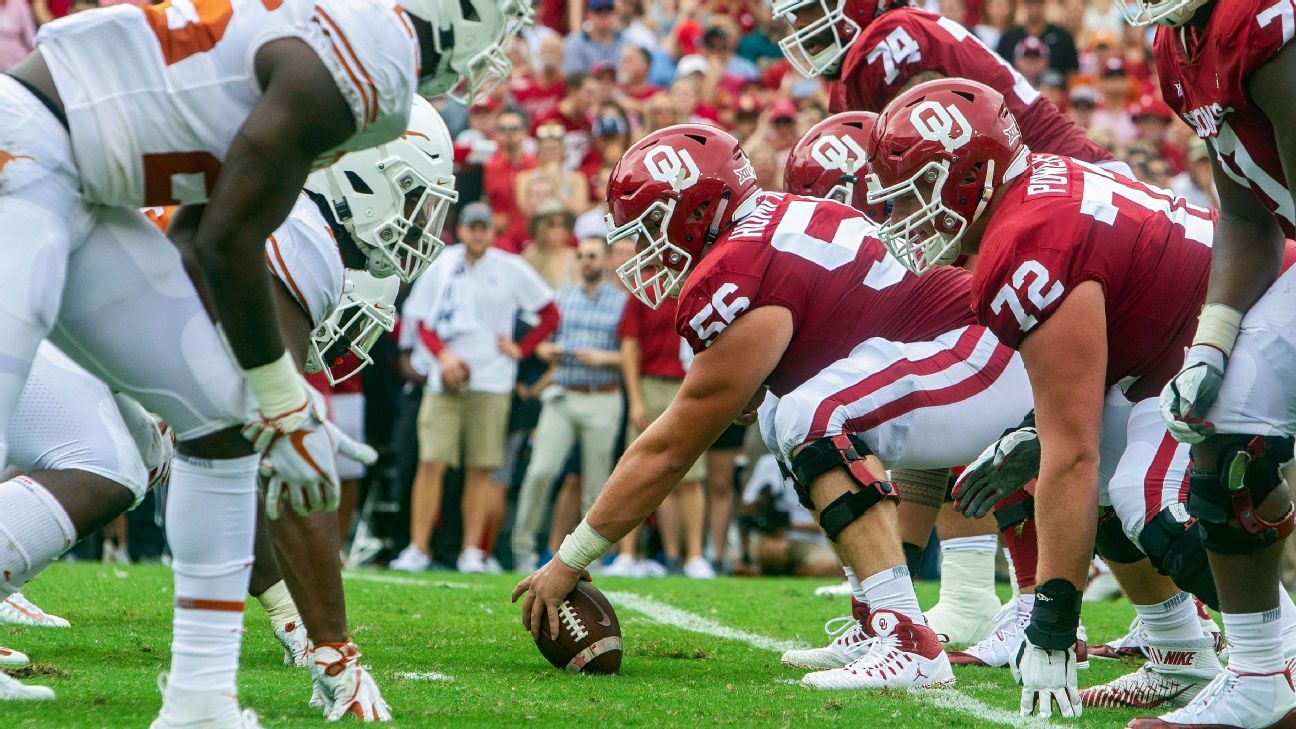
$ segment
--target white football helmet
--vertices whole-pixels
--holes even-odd
[[[342,298],[329,317],[312,332],[305,367],[307,372],[324,372],[329,382],[334,385],[353,376],[372,362],[368,352],[383,333],[393,329],[396,315],[395,304],[400,284],[394,277],[378,278],[364,271],[348,269],[345,276]]]
[[[517,36],[523,27],[534,22],[535,10],[526,0],[398,0],[398,4],[409,13],[432,24],[435,49],[441,54],[440,64],[422,83],[419,90],[424,96],[433,97],[444,94],[464,105],[470,105],[488,94],[509,75],[512,67],[505,50],[512,38]]]
[[[307,181],[307,189],[324,197],[335,220],[344,227],[368,259],[368,270],[377,277],[396,275],[409,283],[425,270],[445,246],[439,236],[449,208],[458,199],[453,172],[453,144],[446,125],[431,104],[417,95],[413,102],[408,129],[400,138],[376,147],[346,154],[331,166],[313,173]]]
[[[1136,27],[1144,27],[1156,24],[1177,27],[1186,24],[1208,0],[1129,0],[1129,2],[1118,2],[1117,6],[1126,21]]]

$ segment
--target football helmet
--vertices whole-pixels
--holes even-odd
[[[307,372],[323,372],[332,386],[349,378],[373,362],[368,353],[382,334],[394,328],[396,312],[395,303],[400,284],[394,277],[378,278],[361,270],[346,270],[342,298],[329,316],[311,334],[305,367]]]
[[[885,246],[909,270],[920,275],[934,266],[951,264],[960,253],[960,242],[968,227],[981,216],[997,188],[1024,171],[1029,150],[1023,143],[1019,128],[1001,94],[985,85],[966,79],[942,79],[920,84],[896,97],[878,117],[866,148],[868,201],[872,205],[891,203],[891,213],[877,233]]]
[[[884,206],[869,207],[866,187],[858,182],[865,164],[864,149],[878,115],[870,112],[850,111],[828,117],[812,127],[800,138],[789,154],[784,171],[784,190],[799,195],[831,199],[854,207],[876,222],[885,218]]]
[[[756,175],[737,139],[717,128],[695,124],[683,124],[664,128],[648,135],[630,147],[611,172],[606,195],[610,211],[606,217],[609,246],[620,240],[637,240],[637,254],[617,268],[617,274],[632,294],[654,310],[669,296],[677,296],[688,272],[723,230],[732,225],[734,212],[756,189]]]
[[[849,47],[873,19],[891,7],[908,5],[908,0],[774,0],[772,18],[785,20],[792,31],[777,44],[792,67],[805,76],[810,77],[835,72]],[[823,14],[798,27],[798,15],[812,17],[817,10]]]
[[[1131,0],[1116,4],[1125,20],[1134,27],[1144,27],[1156,24],[1177,27],[1184,25],[1193,17],[1199,8],[1206,4],[1209,0]]]
[[[436,69],[425,75],[419,89],[421,95],[432,97],[444,94],[467,107],[489,94],[500,82],[509,77],[512,66],[506,54],[507,45],[524,27],[534,22],[535,12],[531,4],[523,0],[398,0],[398,4],[410,14],[428,22],[432,26],[434,47],[440,55],[440,61]]]
[[[348,153],[331,166],[310,175],[306,189],[325,198],[335,221],[341,224],[368,258],[368,270],[377,277],[395,275],[410,283],[432,262],[445,245],[439,237],[449,207],[458,200],[453,172],[453,145],[448,129],[430,102],[415,96],[407,131],[398,139],[369,149]]]

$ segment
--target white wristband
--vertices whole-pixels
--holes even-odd
[[[579,572],[585,570],[588,566],[601,557],[612,547],[612,543],[600,535],[583,519],[572,533],[566,536],[558,551],[557,558],[569,567]]]
[[[1243,313],[1227,305],[1211,303],[1204,305],[1199,318],[1199,323],[1192,344],[1211,346],[1223,352],[1226,357],[1230,355],[1240,331]]]
[[[299,408],[309,399],[291,355],[286,350],[281,357],[271,363],[243,371],[243,378],[261,413],[266,417],[275,418]]]

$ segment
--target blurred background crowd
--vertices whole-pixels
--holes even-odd
[[[664,409],[687,369],[688,355],[674,329],[673,310],[650,311],[624,292],[613,271],[635,251],[606,246],[604,190],[610,170],[636,138],[668,125],[687,122],[721,125],[742,141],[763,188],[781,190],[785,157],[802,133],[829,113],[826,84],[791,71],[776,46],[787,26],[770,18],[770,0],[538,0],[538,21],[509,47],[513,76],[472,108],[435,100],[454,137],[459,203],[445,237],[456,242],[403,296],[398,331],[374,348],[375,364],[337,389],[333,401],[383,454],[375,468],[348,465],[343,525],[349,564],[387,564],[399,570],[454,569],[471,572],[529,568],[549,557],[602,487],[620,451]],[[1202,206],[1217,206],[1206,149],[1159,97],[1148,32],[1124,24],[1115,0],[926,0],[925,6],[968,27],[1141,178]],[[734,427],[713,446],[644,529],[618,545],[607,572],[647,577],[676,572],[703,579],[722,572],[840,575],[812,517],[798,506],[753,429]],[[81,557],[121,561],[163,557],[159,494],[77,551]],[[68,13],[128,0],[0,0],[0,71],[29,52],[37,25]]]

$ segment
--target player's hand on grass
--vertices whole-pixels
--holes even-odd
[[[515,603],[525,593],[522,609],[522,625],[538,640],[542,627],[547,627],[547,635],[556,640],[559,630],[558,607],[582,579],[588,581],[592,579],[587,571],[577,572],[556,557],[514,586],[511,599]]]
[[[998,501],[1021,489],[1039,473],[1040,445],[1036,428],[1029,426],[1010,431],[983,451],[959,476],[952,492],[955,510],[970,518],[979,518],[986,515]]]
[[[1061,650],[1051,650],[1034,645],[1026,637],[1010,662],[1013,676],[1022,688],[1020,708],[1021,715],[1030,716],[1038,712],[1039,716],[1046,719],[1051,716],[1055,704],[1063,718],[1078,718],[1082,712],[1082,704],[1078,689],[1076,658],[1074,646]]]

